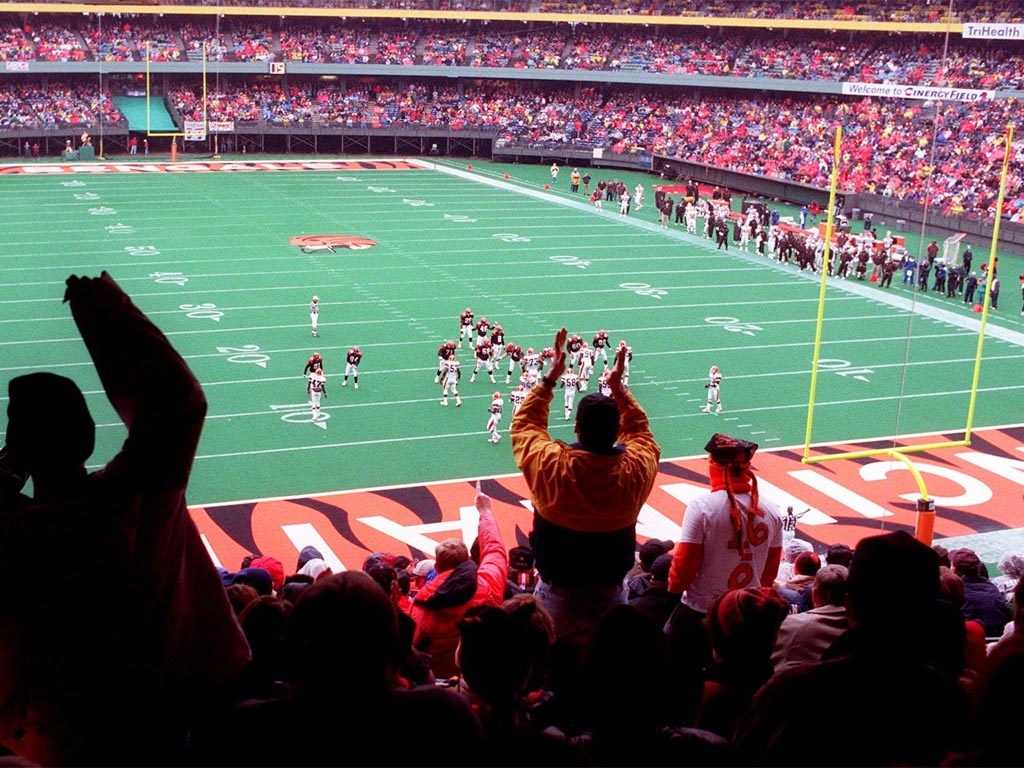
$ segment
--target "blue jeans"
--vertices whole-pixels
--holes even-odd
[[[628,594],[624,583],[611,587],[570,587],[554,586],[540,578],[535,588],[534,595],[553,619],[556,637],[574,635],[587,636],[607,609],[628,602]]]

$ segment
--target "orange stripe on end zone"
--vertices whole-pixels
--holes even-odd
[[[347,492],[307,498],[250,502],[193,509],[193,518],[219,560],[230,568],[251,550],[293,563],[304,543],[294,541],[295,531],[311,531],[346,567],[359,568],[368,553],[379,551],[432,558],[434,545],[449,536],[472,542],[476,524],[473,483],[461,481],[400,488]],[[914,532],[918,486],[904,464],[883,456],[803,465],[800,450],[760,451],[752,462],[764,495],[798,513],[812,509],[799,523],[798,537],[811,541],[820,550],[835,542],[855,546],[861,538],[900,529]],[[1024,528],[1024,505],[1020,504],[1024,481],[1024,427],[974,431],[972,446],[911,454],[912,461],[925,478],[929,495],[936,503],[935,538]],[[639,537],[677,540],[687,499],[708,489],[707,458],[698,457],[663,463],[638,525]],[[520,475],[484,481],[506,548],[527,543],[532,524],[528,488]],[[817,455],[892,446],[880,442],[815,449]],[[901,445],[925,445],[937,441],[934,435],[900,440]]]

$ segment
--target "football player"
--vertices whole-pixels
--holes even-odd
[[[471,308],[467,307],[465,311],[460,314],[459,319],[459,339],[458,346],[461,347],[464,338],[468,337],[470,344],[474,343],[472,334],[474,314]]]
[[[598,358],[603,359],[604,367],[606,370],[608,366],[607,349],[609,342],[609,337],[605,330],[601,329],[593,338],[594,361],[595,365]]]
[[[560,386],[565,389],[564,396],[564,420],[570,420],[574,402],[578,389],[579,379],[578,375],[574,372],[573,366],[569,365],[561,377]]]
[[[456,399],[456,407],[461,406],[462,402],[458,392],[458,383],[461,377],[460,363],[454,355],[444,362],[444,367],[441,406],[448,406],[448,391],[451,390]]]
[[[519,384],[509,395],[509,402],[513,405],[512,416],[514,417],[518,411],[526,397],[527,393],[525,386],[523,384]]]
[[[716,406],[716,412],[722,412],[722,407],[720,397],[720,386],[722,378],[718,366],[712,365],[709,371],[709,379],[705,386],[708,391],[706,405],[701,412],[710,413],[713,402]]]
[[[316,422],[319,417],[321,405],[321,398],[327,396],[325,387],[326,379],[322,369],[318,367],[312,370],[308,376],[307,391],[310,397],[312,412],[312,421]]]
[[[510,343],[506,347],[506,356],[510,359],[506,380],[506,384],[510,383],[511,377],[516,365],[521,365],[524,355],[521,346]]]
[[[352,375],[354,379],[354,389],[359,390],[358,377],[358,367],[361,360],[362,354],[358,346],[354,346],[347,352],[346,359],[346,367],[344,376],[342,386],[347,386],[348,375]]]
[[[487,340],[492,327],[491,323],[487,320],[486,316],[482,316],[475,326],[477,334],[477,338],[473,346],[478,346],[483,340]]]
[[[317,328],[318,326],[319,304],[319,300],[318,296],[314,295],[311,300],[310,309],[311,328],[312,330],[311,334],[314,338],[319,336]]]
[[[456,343],[451,340],[446,340],[441,346],[438,351],[438,366],[434,381],[435,384],[439,383],[442,374],[445,361],[455,356]]]
[[[322,359],[319,352],[314,352],[308,360],[304,369],[303,376],[306,377],[314,370],[322,369]]]
[[[485,367],[492,383],[496,383],[493,373],[494,367],[491,350],[492,346],[490,340],[484,336],[475,350],[475,363],[470,383],[475,382],[476,375],[483,363]]]
[[[569,365],[574,367],[578,366],[579,362],[578,358],[583,345],[583,339],[577,334],[573,334],[568,340],[566,347],[568,353]]]
[[[496,444],[500,439],[498,428],[501,418],[503,403],[503,398],[501,392],[494,392],[491,404],[487,410],[490,415],[487,425],[487,429],[490,433],[489,441]]]

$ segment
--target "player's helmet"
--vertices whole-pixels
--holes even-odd
[[[482,316],[481,319],[481,324],[487,324],[488,322],[486,316]]]
[[[617,345],[620,347],[624,347],[626,346],[626,342],[624,340],[620,340],[619,344]]]
[[[513,352],[515,348],[515,344],[509,343],[506,347],[506,351],[509,353]]]
[[[465,311],[467,313],[471,313],[471,310],[468,306]]]
[[[600,329],[599,331],[599,335],[605,335],[606,333],[607,332],[603,329]]]
[[[457,346],[455,342],[450,340],[446,343],[449,348],[454,348]]]
[[[319,300],[318,296],[314,295],[311,300],[315,303],[317,303]]]
[[[500,332],[498,333],[502,332],[502,326],[499,324],[495,326],[495,331]]]
[[[501,393],[499,392],[494,392],[493,397],[493,399],[498,400],[502,400],[503,398]]]
[[[534,350],[531,346],[530,348],[527,348],[526,354],[529,355],[530,355],[534,354]]]
[[[714,375],[720,372],[718,366],[711,366],[710,371],[710,375]]]
[[[518,385],[517,386],[517,390],[519,391],[523,391],[525,390],[525,386],[521,383]]]
[[[316,352],[315,351],[312,355],[312,359],[315,360],[319,360],[322,358],[321,357],[320,353]]]
[[[353,348],[353,352],[358,353],[360,351],[358,346],[354,346]]]
[[[588,348],[588,344],[586,342],[582,342],[582,344],[581,348],[585,349]]]

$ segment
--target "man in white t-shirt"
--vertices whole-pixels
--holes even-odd
[[[664,627],[682,663],[705,664],[711,660],[703,623],[705,615],[714,600],[730,590],[748,587],[771,587],[778,571],[782,551],[783,517],[777,504],[758,495],[757,482],[751,468],[751,460],[758,447],[755,443],[715,433],[706,445],[711,491],[690,500],[683,518],[681,536],[674,552],[668,592],[681,595],[681,601]]]

